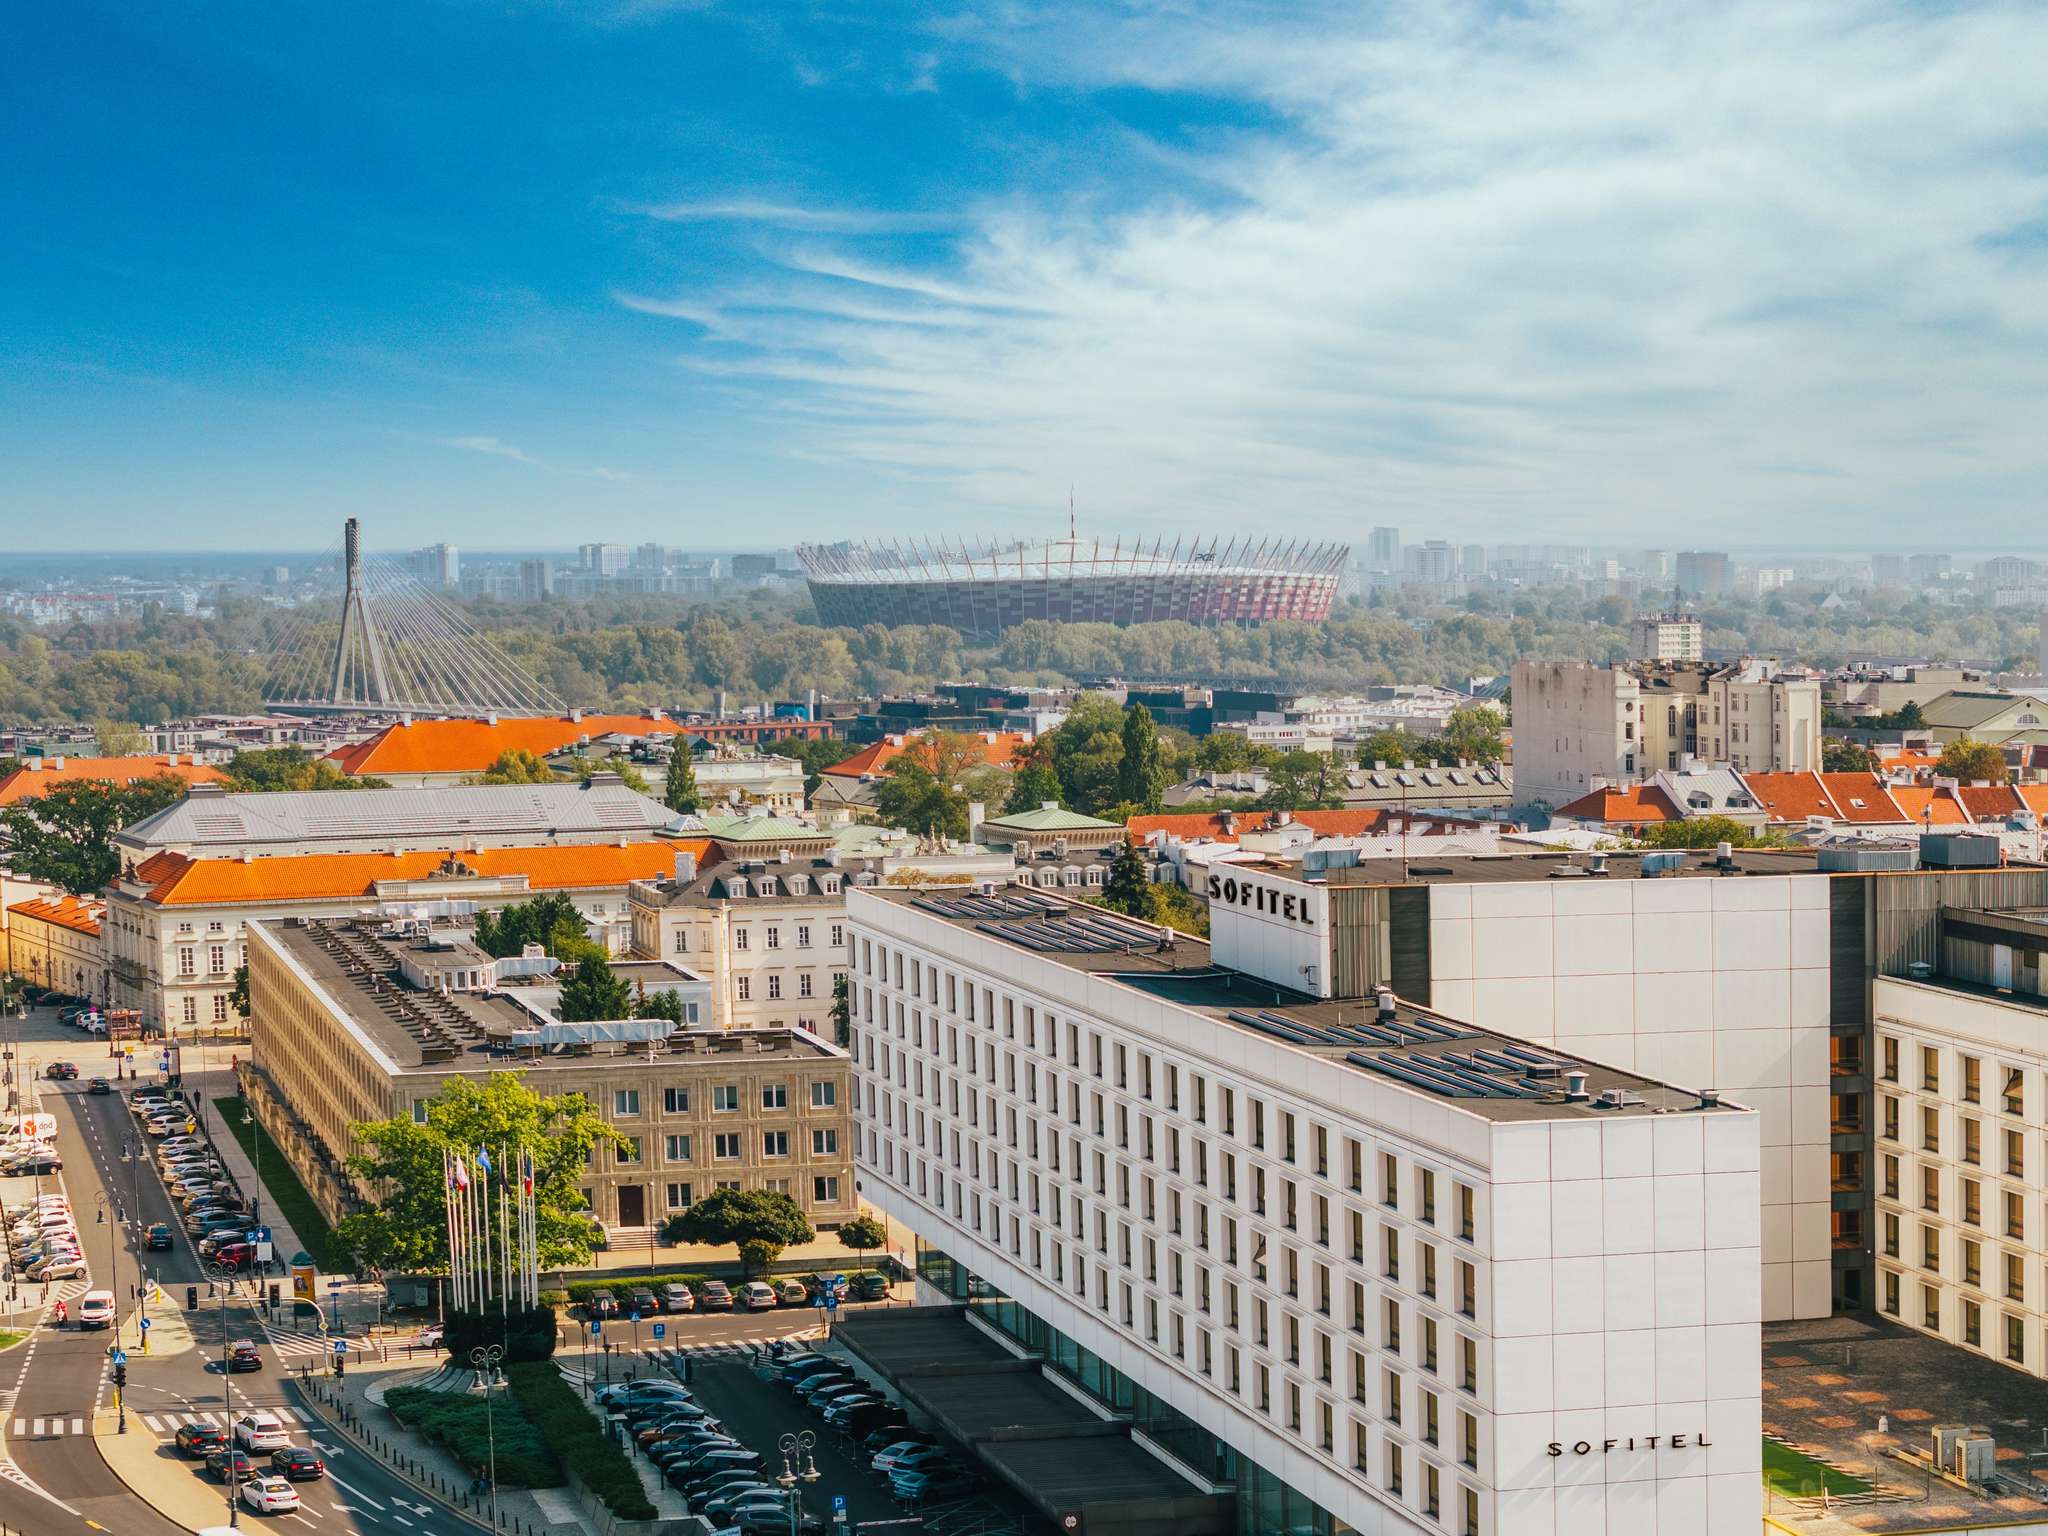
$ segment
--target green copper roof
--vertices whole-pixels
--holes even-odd
[[[833,834],[815,827],[778,817],[739,817],[708,815],[703,817],[708,834],[718,840],[736,843],[811,841],[830,838]]]
[[[1116,828],[1116,823],[1055,807],[1049,809],[1042,807],[989,819],[984,825],[1022,831],[1041,832],[1095,831]]]

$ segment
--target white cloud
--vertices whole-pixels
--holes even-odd
[[[1169,151],[1204,191],[1101,217],[1094,187],[1035,187],[974,208],[936,266],[888,266],[850,248],[874,218],[765,204],[675,205],[658,216],[742,220],[808,237],[724,289],[633,307],[700,320],[695,363],[803,385],[806,451],[938,480],[991,515],[1054,507],[1070,479],[1109,526],[1264,523],[1344,536],[1386,519],[1498,538],[1608,535],[1666,545],[1709,530],[1726,539],[1958,537],[1957,513],[1987,541],[2016,528],[2048,487],[2048,434],[2037,430],[2048,381],[2048,273],[2040,241],[1998,243],[2048,207],[2048,94],[2038,88],[2048,12],[2023,6],[1910,9],[1837,0],[1737,0],[1721,5],[1581,3],[1522,10],[1420,1],[1375,8],[1014,8],[948,25],[946,43],[1032,87],[1127,87],[1213,94],[1253,103],[1283,126]]]
[[[597,479],[614,483],[623,483],[631,480],[631,474],[602,466],[587,468],[560,465],[534,457],[518,446],[495,436],[474,435],[441,438],[436,440],[443,447],[501,458],[545,472]]]

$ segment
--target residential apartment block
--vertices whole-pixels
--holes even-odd
[[[1329,895],[1239,868],[1214,890],[1215,946],[1033,894],[926,895],[862,888],[849,893],[864,1196],[920,1234],[920,1269],[985,1328],[1038,1355],[1072,1392],[1127,1416],[1137,1445],[1211,1489],[1234,1489],[1241,1529],[1499,1536],[1753,1531],[1759,1516],[1758,1112],[1372,992],[1303,985],[1327,948]]]
[[[1654,662],[1697,662],[1703,659],[1703,622],[1694,615],[1671,612],[1636,616],[1631,622],[1631,655],[1633,659]]]
[[[579,1093],[630,1139],[626,1149],[599,1153],[584,1190],[593,1216],[617,1235],[657,1225],[715,1187],[764,1188],[791,1194],[815,1224],[832,1226],[858,1211],[851,1166],[851,1065],[846,1052],[807,1030],[675,1028],[663,1019],[563,1025],[549,1010],[555,991],[517,962],[496,962],[441,930],[376,918],[335,921],[289,919],[248,925],[252,1044],[243,1084],[263,1121],[330,1220],[368,1195],[345,1171],[356,1122],[422,1112],[449,1079],[515,1071],[544,1094]],[[672,970],[649,987],[674,986],[697,1005],[704,989],[694,977]]]

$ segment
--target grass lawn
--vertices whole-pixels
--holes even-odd
[[[297,1177],[287,1159],[261,1123],[243,1124],[244,1100],[237,1095],[213,1101],[223,1123],[260,1168],[265,1190],[280,1217],[290,1226],[324,1272],[339,1272],[351,1268],[347,1257],[333,1241],[330,1225]],[[279,1253],[278,1257],[289,1260],[290,1254]]]
[[[20,1343],[29,1336],[26,1332],[12,1330],[0,1330],[0,1352],[10,1348]]]
[[[1780,1493],[1790,1497],[1817,1497],[1824,1487],[1829,1494],[1836,1496],[1868,1492],[1873,1486],[1864,1479],[1839,1472],[1799,1452],[1766,1438],[1762,1444],[1763,1480]]]

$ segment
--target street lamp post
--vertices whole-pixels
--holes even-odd
[[[105,1190],[96,1193],[96,1221],[108,1227],[109,1265],[107,1273],[107,1288],[113,1300],[115,1312],[110,1325],[118,1345],[120,1326],[118,1311],[117,1232],[120,1214],[118,1207],[114,1209],[115,1221],[109,1221],[108,1199]],[[117,1433],[125,1434],[127,1429],[125,1414],[125,1390],[118,1386],[115,1391],[118,1421]]]
[[[260,1137],[257,1131],[252,1109],[245,1099],[243,1114],[243,1125],[250,1130],[250,1143],[255,1181],[255,1186],[251,1193],[251,1224],[260,1224],[260,1207],[262,1191],[260,1160]]]
[[[229,1528],[239,1528],[237,1477],[234,1455],[236,1448],[233,1440],[232,1377],[229,1361],[229,1343],[226,1313],[227,1298],[236,1278],[236,1269],[210,1260],[203,1263],[203,1272],[219,1301],[218,1313],[221,1330],[221,1368],[223,1383],[223,1397],[230,1423],[226,1483]]]
[[[801,1505],[798,1483],[815,1484],[821,1475],[815,1465],[813,1451],[818,1438],[814,1431],[805,1430],[797,1433],[785,1433],[779,1438],[778,1447],[784,1459],[784,1470],[777,1480],[784,1492],[787,1502],[790,1536],[799,1536]]]
[[[493,1344],[471,1348],[470,1358],[482,1374],[486,1406],[488,1455],[489,1459],[489,1487],[492,1525],[495,1530],[498,1526],[498,1508],[495,1469],[495,1449],[493,1407],[493,1397],[499,1365],[504,1355],[503,1346]]]

